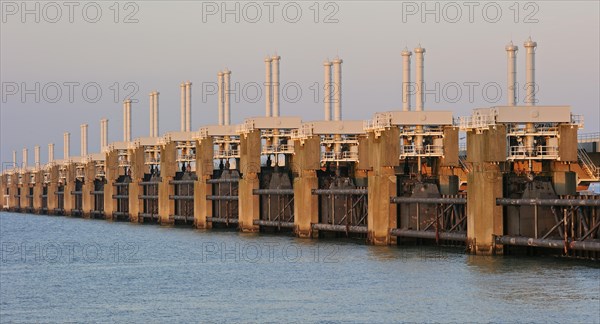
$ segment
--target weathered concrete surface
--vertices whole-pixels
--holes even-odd
[[[72,215],[72,211],[75,207],[74,198],[72,193],[75,189],[75,180],[76,182],[75,173],[75,164],[71,163],[66,166],[66,174],[64,194],[64,211],[65,215]]]
[[[259,226],[253,224],[254,220],[259,220],[260,212],[260,196],[252,194],[254,189],[259,189],[259,180],[258,175],[260,171],[261,138],[259,129],[240,136],[240,169],[242,176],[239,182],[239,199],[238,203],[239,213],[239,228],[244,232],[258,232]]]
[[[129,197],[129,206],[130,222],[138,223],[139,219],[139,214],[142,207],[142,202],[139,198],[140,192],[140,186],[139,184],[143,179],[145,173],[149,173],[149,168],[145,165],[144,152],[144,147],[142,146],[130,150],[131,172],[131,182],[128,189]]]
[[[294,143],[295,151],[293,158],[294,172],[298,174],[294,181],[293,185],[294,193],[294,218],[295,232],[298,237],[305,238],[317,237],[317,232],[312,232],[312,223],[319,223],[318,196],[312,194],[312,189],[318,189],[318,180],[316,172],[320,167],[320,151],[321,149],[319,136],[313,136],[301,141],[296,139]]]
[[[41,213],[42,205],[42,196],[41,198],[43,191],[43,171],[39,170],[35,172],[35,184],[33,184],[33,206],[35,213]]]
[[[175,142],[171,142],[161,146],[161,159],[160,163],[161,171],[161,182],[158,186],[158,194],[159,198],[158,202],[159,206],[159,216],[161,225],[174,225],[174,220],[169,216],[174,214],[174,202],[169,199],[169,195],[174,195],[174,188],[170,183],[175,177],[177,170],[176,155],[177,151]]]
[[[115,211],[116,203],[115,199],[112,198],[115,193],[115,189],[114,184],[119,175],[118,160],[118,154],[117,149],[106,153],[105,164],[106,183],[104,187],[104,209],[105,217],[108,221],[113,219],[113,212]]]
[[[369,162],[371,169],[368,173],[368,215],[367,219],[368,235],[368,242],[375,245],[385,245],[395,243],[395,238],[391,237],[389,233],[390,229],[396,227],[397,219],[397,205],[390,203],[390,196],[397,196],[396,181],[396,177],[394,168],[399,165],[400,144],[399,139],[399,128],[394,127],[381,131],[381,136],[376,137],[374,132],[369,133],[368,149],[369,151]]]
[[[196,174],[199,180],[194,183],[194,223],[196,228],[203,229],[211,228],[213,224],[206,221],[206,217],[212,217],[212,201],[207,200],[206,196],[213,194],[212,185],[205,182],[210,179],[214,170],[213,161],[214,151],[213,138],[209,137],[204,139],[196,143]]]
[[[483,255],[502,254],[502,246],[494,244],[494,235],[503,235],[503,208],[496,205],[496,198],[503,197],[503,179],[499,163],[505,161],[506,140],[505,129],[502,125],[496,128],[484,131],[480,134],[471,132],[467,133],[468,158],[473,164],[473,170],[468,175],[467,216],[467,250],[471,253]]]
[[[89,218],[93,209],[94,198],[92,192],[94,189],[94,183],[96,172],[95,166],[95,162],[90,161],[84,165],[84,182],[82,186],[82,217]]]

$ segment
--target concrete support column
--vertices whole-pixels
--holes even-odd
[[[206,223],[206,217],[212,217],[212,201],[207,200],[205,196],[212,195],[212,185],[207,183],[207,180],[211,179],[213,172],[213,160],[214,152],[213,139],[211,136],[196,143],[196,174],[198,178],[194,185],[194,223],[197,228],[201,229],[212,228],[212,223]]]
[[[131,172],[131,181],[128,186],[129,200],[129,206],[130,222],[137,223],[139,220],[139,214],[142,209],[142,203],[139,197],[140,193],[140,183],[143,179],[145,173],[149,173],[148,167],[145,165],[144,156],[144,147],[141,146],[134,149],[130,150]]]
[[[171,225],[175,222],[169,217],[174,214],[174,202],[169,199],[169,195],[174,195],[174,188],[169,182],[173,180],[177,171],[176,154],[176,144],[173,142],[169,142],[161,147],[161,181],[158,187],[160,225]]]
[[[496,205],[496,198],[503,197],[503,181],[500,164],[505,159],[506,145],[506,128],[497,125],[496,129],[486,130],[479,134],[468,132],[467,137],[468,161],[473,164],[473,169],[468,175],[467,216],[467,249],[470,253],[482,255],[502,254],[502,246],[494,245],[494,235],[503,235],[503,208]]]
[[[52,214],[57,207],[58,206],[57,201],[58,198],[56,194],[58,185],[57,183],[58,177],[58,166],[52,165],[49,172],[49,183],[45,186],[47,186],[47,202],[48,214]]]
[[[95,171],[95,162],[91,161],[84,165],[84,182],[82,188],[82,217],[86,218],[90,217],[93,206],[93,197],[92,192],[94,189]]]
[[[7,185],[6,183],[8,175],[6,174],[1,174],[0,177],[0,210],[4,210],[4,205],[6,204],[5,195],[7,194],[6,189],[7,189]]]
[[[27,194],[28,196],[29,192],[29,186],[30,188],[29,181],[30,173],[28,172],[24,172],[22,176],[22,179],[23,183],[20,187],[20,203],[22,211],[25,208],[29,207]]]
[[[375,133],[369,133],[369,141],[367,147],[369,151],[369,162],[372,166],[372,170],[368,172],[368,218],[367,222],[368,232],[368,243],[376,245],[385,245],[395,243],[395,238],[392,238],[389,233],[390,229],[396,227],[397,221],[396,204],[390,204],[390,196],[397,196],[396,183],[396,178],[394,167],[399,165],[400,144],[399,141],[399,128],[394,127],[382,131],[378,138]]]
[[[66,216],[72,215],[72,210],[75,206],[74,202],[74,198],[72,192],[75,191],[75,164],[71,163],[66,166],[66,177],[64,189],[64,212]]]
[[[105,165],[106,183],[104,186],[104,207],[105,219],[109,220],[113,220],[113,213],[116,209],[116,200],[112,198],[115,193],[115,189],[114,184],[119,175],[118,174],[118,150],[112,150],[106,153]]]
[[[239,182],[239,199],[238,203],[239,213],[239,228],[244,232],[258,232],[259,226],[253,224],[253,221],[259,219],[260,207],[260,201],[259,196],[253,194],[253,189],[259,189],[260,158],[261,146],[260,130],[255,130],[240,137],[240,162],[241,178]]]
[[[319,214],[318,201],[318,196],[312,194],[312,189],[318,189],[318,180],[316,172],[320,167],[320,140],[319,136],[312,136],[306,139],[293,141],[296,153],[293,157],[293,165],[298,169],[294,170],[298,175],[293,182],[294,192],[294,218],[295,232],[298,237],[305,238],[317,237],[317,232],[312,232],[312,223],[318,223]]]
[[[9,209],[12,210],[18,206],[19,205],[19,201],[18,201],[16,196],[18,192],[18,174],[16,173],[12,173],[14,174],[9,175],[11,182],[9,186],[8,185],[9,193]]]

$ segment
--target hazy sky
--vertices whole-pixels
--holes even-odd
[[[232,72],[232,82],[239,83],[239,103],[233,95],[232,123],[240,123],[244,118],[264,115],[264,97],[256,98],[256,86],[264,83],[264,56],[276,53],[281,56],[281,84],[286,90],[281,102],[281,115],[300,116],[306,121],[323,118],[322,92],[315,93],[323,84],[323,60],[337,56],[343,59],[343,119],[369,119],[376,112],[401,109],[402,49],[412,49],[420,43],[426,49],[425,74],[427,89],[432,90],[426,97],[425,108],[433,110],[452,110],[456,116],[468,115],[473,108],[506,104],[506,55],[504,47],[511,39],[519,46],[517,79],[522,85],[525,81],[525,50],[522,45],[529,35],[538,43],[536,58],[536,81],[539,86],[537,97],[540,105],[571,105],[574,113],[585,115],[585,132],[599,131],[600,26],[599,1],[547,1],[525,2],[502,1],[490,2],[439,2],[347,1],[245,2],[144,1],[119,3],[118,10],[113,1],[79,2],[25,2],[2,1],[1,51],[0,74],[2,84],[0,157],[2,162],[12,161],[11,150],[17,150],[20,163],[22,147],[30,148],[29,162],[33,164],[33,145],[42,145],[42,163],[47,160],[47,143],[56,142],[55,158],[62,158],[62,132],[71,131],[71,156],[79,155],[79,124],[89,123],[89,152],[99,151],[99,119],[109,118],[109,142],[122,140],[122,100],[134,91],[132,137],[147,136],[149,129],[149,91],[160,91],[160,133],[179,129],[179,83],[188,80],[193,82],[192,129],[217,122],[217,98],[211,91],[219,71],[228,67]],[[521,90],[520,103],[525,98]]]

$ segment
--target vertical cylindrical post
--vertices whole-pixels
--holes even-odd
[[[333,60],[333,68],[334,80],[333,85],[334,85],[333,89],[334,95],[333,93],[334,99],[334,121],[342,121],[342,69],[341,65],[344,61],[338,58],[337,58]]]
[[[417,85],[416,94],[416,104],[415,111],[423,111],[424,107],[424,57],[425,49],[420,46],[416,48],[415,47],[414,51],[416,55],[416,87]]]
[[[186,121],[186,131],[191,131],[191,119],[192,121],[191,114],[191,104],[192,98],[191,89],[192,83],[188,80],[185,84],[186,96],[186,117],[185,115]]]
[[[154,94],[154,98],[153,103],[154,104],[153,115],[154,115],[153,120],[154,125],[153,126],[153,131],[154,133],[153,137],[158,137],[159,135],[159,92],[155,90]]]
[[[280,95],[279,91],[280,83],[279,84],[280,70],[279,66],[280,60],[280,56],[272,56],[273,64],[272,78],[273,90],[273,114],[272,112],[273,117],[279,117],[280,110],[279,103],[279,95]]]
[[[101,147],[101,151],[104,151],[105,149],[108,145],[108,119],[104,118],[105,119],[101,119],[101,139],[100,143]]]
[[[268,56],[265,60],[265,117],[272,117],[272,68],[271,70],[272,64],[272,59]]]
[[[224,125],[224,106],[223,108],[224,100],[224,95],[223,72],[219,71],[218,74],[218,125]]]
[[[324,69],[324,88],[323,86],[324,92],[324,121],[331,121],[332,111],[332,89],[333,87],[331,77],[332,79],[331,73],[332,63],[327,60],[323,63]]]
[[[126,129],[126,135],[124,141],[127,142],[131,141],[132,137],[131,136],[131,100],[127,99],[125,103],[126,117],[125,125]]]
[[[54,145],[53,143],[49,143],[48,146],[48,163],[53,163],[54,161]]]
[[[126,100],[124,100],[123,105],[123,141],[127,141],[127,104]]]
[[[154,137],[154,91],[151,91],[149,95],[149,135],[150,137]]]
[[[27,148],[23,148],[22,155],[23,159],[22,164],[22,168],[25,169],[27,168],[28,162],[28,150]]]
[[[403,58],[403,74],[402,89],[403,111],[411,111],[410,86],[410,70],[411,58],[412,52],[405,48],[401,54]]]
[[[186,125],[186,119],[185,121],[186,113],[186,94],[185,83],[182,82],[180,86],[181,94],[180,92],[181,99],[180,97],[181,102],[180,113],[180,131],[185,131]]]
[[[537,44],[529,38],[524,44],[526,51],[526,95],[525,102],[527,106],[534,106],[536,103],[535,92],[536,94],[535,71],[535,51]],[[534,154],[535,148],[535,138],[533,133],[537,132],[533,123],[526,123],[526,131],[529,135],[525,135],[525,144],[527,153],[530,157]]]
[[[511,41],[505,48],[507,55],[507,86],[508,102],[507,102],[509,106],[515,106],[517,101],[516,98],[516,76],[517,72],[516,67],[516,54],[518,47],[514,45]]]
[[[526,96],[527,96],[525,101],[528,106],[532,106],[536,104],[535,93],[536,93],[535,74],[535,51],[537,46],[537,42],[532,41],[530,37],[524,44],[524,46],[526,49]]]
[[[15,150],[14,149],[12,153],[13,168],[17,168],[17,151]]]
[[[70,134],[69,132],[65,132],[64,134],[63,143],[63,159],[65,160],[69,160],[70,156]]]
[[[80,145],[80,156],[83,157],[87,156],[88,148],[87,140],[88,138],[88,124],[83,124],[80,126],[81,132],[80,138],[81,136]]]
[[[35,169],[39,169],[40,167],[40,147],[39,145],[35,145],[34,150],[34,165]]]
[[[224,124],[226,125],[230,125],[230,79],[231,71],[227,70],[223,71],[224,77],[224,91],[225,89],[224,98]]]

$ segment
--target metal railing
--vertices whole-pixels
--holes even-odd
[[[294,153],[294,146],[292,145],[285,144],[281,145],[271,145],[263,146],[262,153],[263,154],[274,154],[272,153],[279,154],[290,154]]]
[[[426,145],[418,148],[414,145],[402,145],[400,154],[402,158],[409,156],[443,156],[443,145]]]
[[[595,164],[594,163],[589,156],[585,150],[580,147],[578,147],[578,157],[580,164],[584,170],[588,173],[592,179],[592,180],[596,181],[600,179],[600,167]]]
[[[558,147],[554,146],[537,146],[533,147],[519,146],[510,146],[508,160],[523,159],[558,159]]]
[[[214,153],[213,157],[216,159],[227,158],[237,158],[240,156],[239,151],[240,150],[215,150]]]
[[[600,132],[597,132],[593,133],[579,133],[578,136],[578,143],[585,143],[596,142],[600,142]]]
[[[340,161],[358,161],[358,152],[348,151],[344,151],[342,152],[322,152],[321,159],[321,161],[327,162]]]

